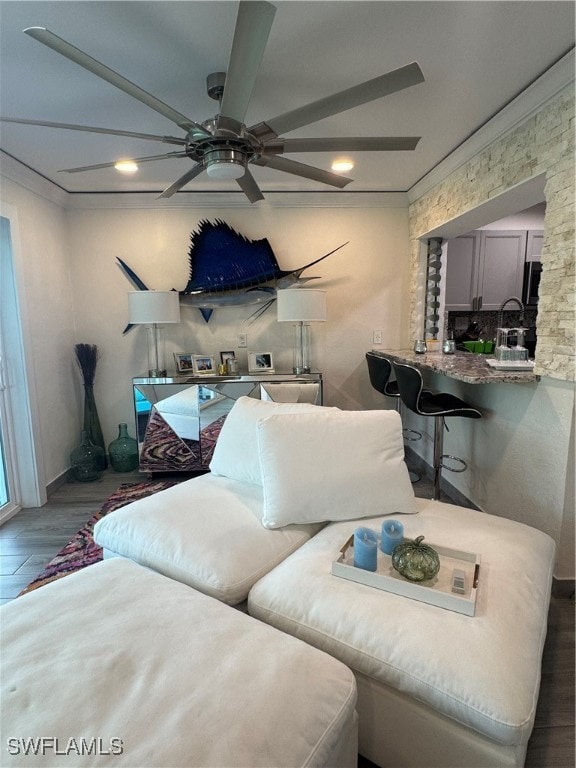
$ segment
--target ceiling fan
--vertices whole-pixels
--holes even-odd
[[[414,150],[420,137],[358,137],[285,139],[282,134],[423,82],[424,76],[418,64],[414,62],[353,87],[249,127],[243,123],[276,11],[274,5],[258,0],[242,0],[239,5],[232,47],[227,71],[210,74],[207,79],[207,94],[219,101],[220,111],[216,116],[201,123],[197,123],[45,28],[33,27],[23,30],[26,34],[88,70],[169,119],[186,133],[183,137],[163,136],[88,126],[4,117],[0,121],[114,135],[158,141],[182,147],[179,151],[134,159],[135,164],[170,158],[188,158],[193,161],[193,166],[162,192],[158,198],[169,198],[204,171],[215,179],[235,179],[251,203],[265,199],[249,169],[249,165],[267,167],[341,188],[350,183],[351,179],[283,157],[287,153],[321,152],[400,151]],[[116,166],[115,162],[65,169],[69,174]]]

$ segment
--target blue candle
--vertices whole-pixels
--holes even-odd
[[[376,571],[377,567],[377,534],[373,530],[363,527],[355,529],[354,536],[354,566],[360,568],[370,571]]]
[[[382,525],[381,536],[381,550],[385,553],[391,555],[395,547],[403,542],[404,534],[403,526],[399,521],[389,519],[384,521]]]

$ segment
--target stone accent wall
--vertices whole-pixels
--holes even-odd
[[[418,264],[420,249],[418,237],[514,186],[544,172],[546,176],[545,194],[546,202],[545,226],[542,256],[543,269],[540,288],[537,324],[538,339],[535,373],[553,378],[572,381],[576,379],[575,344],[576,340],[575,199],[574,132],[574,89],[568,86],[532,117],[503,136],[448,176],[432,190],[414,202],[409,208],[412,270],[411,330],[414,338],[422,331],[416,327],[416,311]]]

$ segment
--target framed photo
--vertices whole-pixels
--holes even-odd
[[[248,352],[248,369],[250,373],[273,372],[274,370],[273,357],[271,352]]]
[[[193,373],[193,360],[192,362],[193,355],[190,353],[185,353],[181,354],[175,353],[174,354],[175,363],[177,372],[182,373]]]
[[[233,351],[220,351],[220,358],[222,365],[226,365],[228,359],[235,359],[235,352]]]
[[[216,370],[214,357],[205,355],[192,355],[193,372],[197,375],[211,375],[216,374]]]

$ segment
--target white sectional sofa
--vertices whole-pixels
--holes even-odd
[[[180,581],[178,594],[202,592],[216,601],[248,608],[247,622],[259,620],[335,659],[353,672],[358,694],[359,752],[380,766],[392,768],[522,768],[535,714],[555,550],[551,538],[522,524],[456,506],[415,498],[406,468],[400,418],[396,411],[347,412],[305,404],[284,404],[241,398],[228,415],[215,450],[210,472],[107,515],[95,526],[95,538],[109,557],[129,559],[163,575],[165,582]],[[481,565],[475,616],[468,616],[332,575],[331,564],[358,524],[378,530],[386,516],[401,516],[407,537],[422,535],[438,545],[479,553]],[[348,754],[343,746],[340,756],[333,765],[345,764]],[[259,695],[268,696],[264,683]]]

